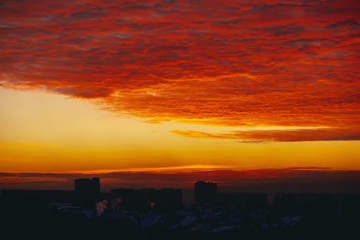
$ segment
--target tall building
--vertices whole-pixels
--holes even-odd
[[[197,181],[194,185],[194,189],[195,203],[198,204],[209,203],[213,203],[216,201],[217,193],[217,183],[211,182]]]
[[[83,178],[81,179],[75,179],[74,184],[75,191],[77,199],[81,201],[90,201],[95,199],[99,196],[100,192],[100,182],[99,178],[91,178],[93,179],[87,178]]]

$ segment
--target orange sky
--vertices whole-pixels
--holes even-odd
[[[327,168],[339,170],[360,170],[360,57],[360,3],[355,0],[311,1],[292,0],[220,1],[149,1],[138,3],[130,1],[51,1],[37,0],[17,2],[4,0],[0,4],[0,172],[13,173],[21,172],[46,173],[97,171],[146,171],[183,171],[308,168]]]

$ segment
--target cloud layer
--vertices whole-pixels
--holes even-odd
[[[358,140],[360,123],[360,60],[359,56],[360,40],[360,2],[356,0],[335,0],[321,1],[309,0],[201,1],[165,1],[154,0],[143,3],[128,1],[110,1],[94,0],[90,1],[36,0],[22,1],[4,0],[0,4],[0,85],[4,87],[41,89],[79,98],[94,99],[106,109],[129,114],[155,121],[174,121],[233,126],[324,126],[336,128],[335,133],[319,130],[323,137],[312,137],[309,131],[301,131],[311,140],[336,140],[340,134],[340,139]],[[293,141],[302,137],[280,136],[286,132],[256,132],[260,137],[249,136],[249,139]],[[218,138],[237,138],[242,132],[214,136]],[[179,135],[197,135],[183,132]],[[350,134],[353,128],[356,134]]]

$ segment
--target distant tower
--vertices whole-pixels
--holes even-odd
[[[95,199],[95,198],[99,196],[100,190],[100,182],[99,178],[91,178],[93,179],[87,178],[84,178],[80,179],[75,179],[74,184],[75,192],[77,196],[78,200],[86,201]]]
[[[216,201],[217,187],[217,183],[200,181],[197,181],[194,185],[194,190],[195,202],[196,204],[209,203],[213,203]]]

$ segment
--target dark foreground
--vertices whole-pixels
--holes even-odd
[[[278,198],[272,205],[249,204],[245,206],[233,206],[221,204],[209,204],[172,207],[154,205],[150,206],[118,205],[115,210],[107,201],[94,205],[82,205],[49,203],[41,199],[19,199],[1,198],[1,231],[2,239],[324,239],[328,238],[349,239],[356,239],[360,225],[360,199],[358,195],[337,196],[333,195],[289,194]]]

